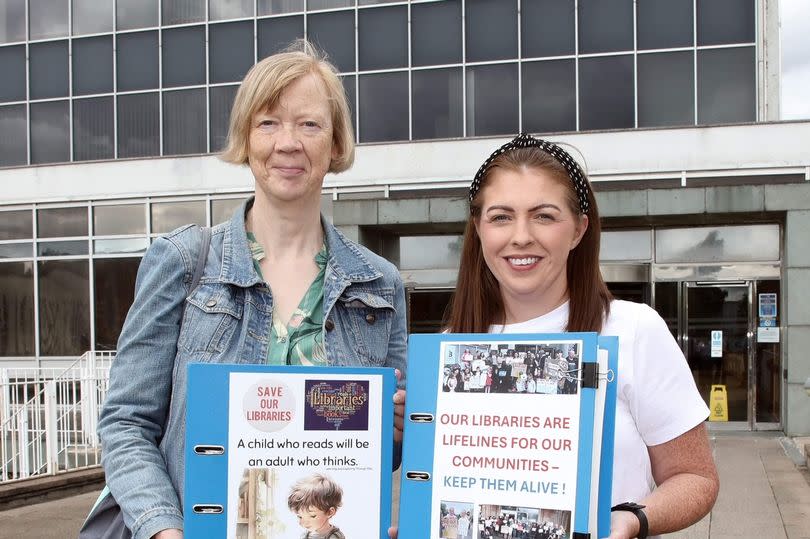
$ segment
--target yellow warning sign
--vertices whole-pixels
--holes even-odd
[[[728,403],[726,387],[725,385],[712,385],[710,393],[710,401],[709,405],[710,411],[709,421],[728,421]]]

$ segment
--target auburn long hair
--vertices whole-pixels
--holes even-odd
[[[527,169],[545,173],[566,187],[566,201],[574,215],[582,214],[573,184],[564,167],[552,156],[538,147],[510,149],[495,159],[484,173],[479,190],[470,204],[470,212],[465,229],[457,285],[445,322],[446,329],[451,332],[464,333],[486,333],[491,325],[505,323],[505,309],[498,282],[484,260],[480,238],[477,233],[476,222],[481,216],[481,199],[488,180],[495,169],[518,171]],[[566,331],[601,331],[604,320],[609,312],[612,297],[601,275],[599,264],[600,237],[601,229],[597,205],[590,185],[586,192],[589,203],[588,226],[578,245],[568,253],[566,273],[569,297],[569,316]]]

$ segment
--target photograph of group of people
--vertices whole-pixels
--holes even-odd
[[[440,532],[439,537],[443,539],[472,539],[473,529],[473,504],[469,503],[448,501],[442,501],[440,505]]]
[[[479,510],[476,539],[504,538],[527,539],[570,539],[571,511],[492,505],[481,505]]]
[[[576,394],[578,389],[580,361],[577,343],[554,343],[534,344],[504,343],[443,343],[443,369],[441,380],[443,392],[521,393],[534,394]]]

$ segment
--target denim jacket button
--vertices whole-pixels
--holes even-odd
[[[334,323],[331,319],[327,319],[324,324],[326,331],[332,331],[334,328]]]
[[[376,315],[372,313],[368,313],[365,318],[368,324],[374,324],[376,321]]]
[[[216,306],[217,302],[215,299],[212,299],[206,302],[206,306],[210,308]]]

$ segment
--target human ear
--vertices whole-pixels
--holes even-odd
[[[577,219],[578,223],[576,228],[575,235],[571,242],[569,250],[576,248],[584,235],[589,225],[589,217],[585,214],[580,214]]]
[[[333,506],[332,507],[331,506],[327,512],[327,514],[328,518],[330,518],[336,514],[337,508]]]

